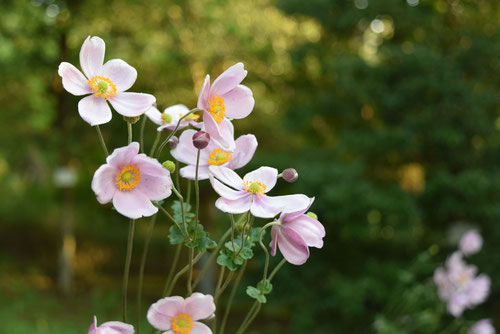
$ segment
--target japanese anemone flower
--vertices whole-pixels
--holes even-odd
[[[301,265],[305,263],[309,256],[309,247],[322,248],[325,235],[325,230],[323,226],[317,219],[305,214],[315,199],[311,198],[309,204],[306,208],[292,212],[286,213],[282,213],[278,221],[280,225],[273,225],[271,232],[271,236],[272,240],[270,245],[271,249],[271,255],[275,256],[277,247],[289,263],[296,265]]]
[[[121,322],[117,321],[113,321],[104,323],[97,327],[97,320],[95,315],[94,319],[89,329],[88,334],[134,334],[134,326]]]
[[[159,300],[150,307],[147,314],[147,318],[150,324],[155,328],[164,332],[164,334],[211,334],[212,332],[208,326],[197,320],[209,319],[213,317],[216,307],[212,296],[194,292],[191,296],[185,299],[179,296],[167,297]]]
[[[171,131],[175,129],[180,118],[181,118],[191,111],[184,105],[179,104],[166,108],[162,114],[157,108],[153,106],[149,109],[145,113],[148,118],[159,126],[156,130],[161,131],[164,129],[167,129]],[[195,121],[199,118],[199,115],[191,114],[182,120],[179,126],[178,130],[182,129],[190,125],[200,129],[203,123]]]
[[[466,334],[495,334],[496,332],[491,322],[491,319],[482,319],[474,324],[469,330]]]
[[[139,143],[133,142],[125,147],[115,149],[111,155],[107,157],[106,163],[98,168],[94,175],[91,186],[101,204],[105,204],[112,201],[115,208],[120,214],[132,219],[137,219],[143,216],[151,216],[157,212],[159,209],[150,202],[162,200],[170,196],[172,191],[172,183],[169,171],[163,167],[157,160],[149,157],[144,154],[138,154],[139,150]]]
[[[267,167],[262,167],[245,175],[242,180],[234,171],[227,167],[217,166],[209,166],[209,171],[210,181],[214,189],[221,197],[217,200],[215,204],[218,209],[227,213],[238,214],[250,211],[255,217],[268,218],[272,218],[282,211],[289,212],[292,210],[301,210],[308,207],[310,200],[307,196],[300,194],[270,197],[266,194],[276,185],[278,172],[275,168]]]
[[[155,103],[155,96],[148,94],[125,92],[135,83],[137,76],[137,71],[123,60],[119,59],[113,59],[108,61],[103,65],[105,50],[105,43],[101,38],[88,36],[82,45],[80,53],[80,63],[83,73],[70,63],[62,62],[59,66],[58,73],[62,78],[63,87],[70,93],[77,96],[92,94],[80,100],[78,104],[78,110],[81,117],[92,126],[106,123],[110,121],[112,117],[111,108],[107,105],[107,100],[119,114],[128,117],[135,117],[141,115]]]
[[[466,232],[461,238],[459,242],[459,248],[462,253],[467,256],[474,254],[480,251],[482,247],[483,241],[482,237],[478,230],[473,229]]]
[[[241,119],[249,115],[253,109],[255,103],[252,91],[247,87],[240,84],[247,74],[242,63],[237,63],[229,68],[218,77],[211,86],[210,81],[210,76],[207,75],[200,92],[197,104],[198,108],[204,110],[203,119],[205,130],[216,143],[224,150],[231,151],[234,149],[234,141],[231,141],[229,119]]]

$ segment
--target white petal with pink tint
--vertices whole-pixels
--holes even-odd
[[[147,196],[136,189],[129,191],[117,191],[113,198],[113,204],[116,210],[121,214],[131,219],[138,219],[142,217],[149,217],[158,212],[158,208],[153,205],[150,200]]]
[[[106,164],[101,166],[100,166],[94,175],[91,185],[92,190],[96,193],[97,199],[101,204],[105,204],[111,201],[117,189],[114,182],[114,179],[118,170],[118,169],[112,166]]]
[[[194,321],[198,320],[210,318],[214,313],[216,308],[213,297],[210,295],[206,295],[199,293],[193,293],[191,296],[185,299],[185,311]]]
[[[192,165],[188,165],[180,169],[180,175],[184,178],[190,179],[191,180],[195,180],[196,176],[196,167]],[[209,175],[208,166],[199,166],[198,171],[198,180],[205,180],[209,178]]]
[[[244,195],[249,195],[249,194],[242,190],[234,190],[225,185],[212,176],[211,178],[210,176],[210,181],[213,188],[220,196],[229,200],[235,200],[240,198]]]
[[[118,92],[121,92],[127,90],[132,87],[137,78],[137,72],[134,68],[124,61],[120,59],[113,59],[108,61],[103,65],[101,75],[105,77],[110,79],[112,83],[116,86]]]
[[[147,155],[142,153],[136,155],[131,161],[131,163],[136,165],[142,173],[148,174],[152,176],[170,178],[170,172],[164,168],[158,161],[158,160],[147,156]]]
[[[283,202],[275,197],[263,195],[260,199],[257,195],[253,195],[253,202],[250,210],[252,214],[256,217],[265,218],[273,218],[283,210]]]
[[[155,201],[159,201],[164,199],[170,196],[172,192],[172,183],[169,177],[157,177],[146,174],[141,174],[141,178],[137,186],[137,190],[141,192],[147,196],[151,200]]]
[[[212,332],[210,328],[204,324],[200,322],[195,321],[193,324],[193,326],[191,329],[190,334],[212,334]]]
[[[204,129],[210,136],[211,140],[215,142],[219,147],[226,151],[234,152],[235,146],[233,128],[229,120],[224,119],[219,123],[217,123],[210,113],[205,111],[203,115]]]
[[[258,145],[256,137],[253,135],[249,134],[247,135],[243,135],[236,139],[235,144],[235,150],[232,156],[232,160],[228,163],[227,167],[233,169],[238,169],[246,165],[253,157],[255,152]]]
[[[291,229],[282,228],[278,232],[278,236],[277,241],[280,251],[288,262],[295,265],[299,265],[304,264],[307,260],[309,256],[309,250],[305,242],[298,233]]]
[[[106,159],[107,163],[117,168],[121,168],[127,164],[131,163],[132,159],[138,154],[140,146],[138,142],[133,142],[127,146],[118,148],[113,151]]]
[[[78,104],[78,111],[83,120],[88,123],[92,126],[104,124],[110,121],[112,117],[111,109],[106,102],[105,98],[99,97],[95,97],[94,95],[90,95],[80,100]]]
[[[149,94],[138,93],[124,92],[118,92],[114,97],[110,98],[110,102],[116,111],[122,115],[128,117],[134,117],[142,115],[146,111],[154,104],[156,100],[154,96]]]
[[[241,119],[246,117],[252,112],[255,102],[252,91],[247,87],[243,85],[239,85],[222,96],[226,109],[225,111],[226,117],[233,119]]]
[[[79,96],[92,93],[92,90],[89,84],[87,79],[76,67],[71,64],[66,62],[62,62],[59,66],[58,71],[59,76],[61,76],[63,86],[65,90],[74,95]]]
[[[216,166],[210,166],[209,168],[209,172],[216,178],[227,185],[232,187],[237,190],[243,190],[243,180],[232,170],[226,167]]]
[[[266,187],[265,191],[266,193],[274,187],[276,183],[277,179],[278,172],[276,168],[268,167],[260,167],[260,168],[249,173],[244,176],[243,181],[248,182],[262,182]]]
[[[235,200],[231,200],[221,197],[215,202],[215,206],[220,210],[224,212],[229,213],[238,214],[246,212],[250,210],[252,203],[252,199],[251,195],[245,195],[240,198]]]
[[[162,125],[162,117],[161,113],[155,106],[151,106],[145,113],[148,118],[153,122],[158,125]]]
[[[306,243],[310,247],[323,248],[323,239],[325,235],[325,230],[322,224],[318,221],[306,215],[301,215],[301,216],[285,224],[282,224],[283,228],[290,228],[297,232],[302,238]]]
[[[202,110],[206,110],[208,109],[208,105],[207,104],[210,97],[209,95],[210,93],[210,76],[206,75],[204,82],[200,91],[198,100],[197,104],[197,108]]]
[[[80,51],[80,64],[84,74],[90,79],[95,76],[100,75],[102,67],[104,60],[105,49],[105,45],[104,41],[100,38],[96,36],[92,37],[88,36],[84,42]]]
[[[220,96],[226,93],[234,88],[243,81],[247,74],[247,72],[244,68],[243,63],[239,62],[229,68],[220,75],[215,80],[210,88],[210,96],[218,95]]]

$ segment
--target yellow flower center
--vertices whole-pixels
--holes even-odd
[[[207,160],[208,164],[213,165],[221,165],[231,160],[232,158],[232,154],[228,152],[222,150],[218,148],[216,148],[210,153],[209,154],[209,159]]]
[[[217,95],[216,96],[212,96],[209,100],[209,112],[218,124],[219,123],[223,120],[223,119],[225,115],[225,110],[226,108],[224,104],[224,99]]]
[[[266,185],[258,181],[255,182],[251,181],[245,181],[243,185],[245,191],[255,194],[257,194],[259,197],[260,198],[263,196],[266,189]]]
[[[187,334],[191,332],[191,329],[193,325],[193,321],[191,317],[185,313],[181,313],[183,314],[179,314],[171,319],[172,325],[172,330],[177,334]]]
[[[465,285],[468,281],[469,280],[467,275],[465,274],[461,274],[459,278],[459,285],[461,286]]]
[[[166,113],[162,113],[161,117],[164,124],[168,124],[172,122],[172,118],[173,119],[171,115]]]
[[[196,114],[192,113],[193,114],[189,114],[186,118],[185,117],[183,121],[197,121],[200,116]],[[182,118],[184,115],[185,114],[179,113],[179,118]]]
[[[112,83],[110,79],[105,77],[99,76],[95,76],[88,80],[88,84],[91,86],[93,93],[94,96],[98,97],[102,97],[106,99],[107,99],[116,95],[116,86]]]
[[[140,170],[134,165],[127,164],[119,170],[116,174],[115,183],[117,187],[118,187],[120,191],[128,191],[134,189],[138,184],[141,177]]]

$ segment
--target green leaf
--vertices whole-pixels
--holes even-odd
[[[247,295],[248,295],[253,298],[257,299],[261,292],[260,290],[252,286],[248,286],[246,290]]]
[[[184,236],[183,234],[177,226],[178,225],[172,225],[169,230],[169,234],[168,236],[170,243],[174,245],[177,244],[184,242]]]
[[[262,294],[267,294],[271,292],[273,287],[269,280],[262,280],[257,284],[257,288],[261,291],[264,293]]]
[[[244,247],[240,253],[239,256],[240,257],[243,259],[247,260],[252,258],[254,254],[251,248]]]

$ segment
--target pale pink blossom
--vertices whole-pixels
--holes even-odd
[[[245,175],[242,180],[232,169],[221,166],[209,166],[209,175],[212,186],[217,193],[221,196],[215,203],[216,207],[221,211],[234,214],[238,214],[250,211],[253,216],[264,218],[272,218],[282,211],[288,212],[305,209],[309,204],[310,200],[307,196],[300,194],[270,197],[266,194],[276,185],[278,172],[275,168],[267,167],[262,167]]]
[[[439,297],[447,304],[449,313],[456,317],[460,317],[465,309],[470,309],[483,302],[488,296],[491,282],[489,277],[485,274],[477,275],[477,267],[467,264],[463,261],[461,252],[455,252],[447,260],[444,268],[437,268],[434,274],[434,281],[438,288]]]
[[[147,110],[145,114],[151,121],[158,125],[157,131],[162,131],[163,129],[174,130],[178,123],[180,118],[181,118],[191,111],[184,105],[180,104],[166,108],[162,113],[154,106]],[[193,113],[188,116],[182,120],[179,126],[179,130],[191,125],[197,128],[202,128],[202,122],[197,122],[199,115]]]
[[[91,186],[97,197],[97,200],[102,204],[112,201],[115,208],[119,213],[132,219],[137,219],[143,216],[150,216],[156,213],[159,209],[150,201],[157,201],[165,199],[171,195],[172,184],[169,171],[163,167],[157,160],[149,157],[144,154],[138,154],[139,150],[139,143],[133,142],[127,146],[116,149],[106,159],[107,163],[103,165],[95,172]]]
[[[469,330],[466,334],[494,334],[496,333],[495,329],[492,324],[490,319],[482,319],[474,324]]]
[[[104,323],[97,327],[97,320],[95,315],[94,319],[89,329],[88,334],[134,334],[134,326],[121,322],[117,321],[113,321]]]
[[[155,96],[148,94],[125,92],[135,83],[137,76],[137,71],[123,60],[119,59],[108,60],[104,65],[105,43],[100,37],[89,37],[83,43],[80,53],[80,63],[83,73],[70,63],[62,62],[59,66],[58,73],[62,78],[63,87],[70,93],[77,96],[92,94],[80,100],[78,104],[78,110],[81,117],[92,126],[106,123],[110,121],[112,117],[111,108],[107,105],[107,100],[119,114],[129,117],[139,116],[149,109],[155,101]]]
[[[468,231],[464,234],[460,240],[459,244],[459,248],[462,253],[467,256],[470,255],[474,254],[480,251],[482,247],[483,241],[482,237],[478,231],[474,229]]]
[[[203,120],[205,131],[209,133],[212,138],[222,149],[230,151],[234,149],[234,142],[230,133],[230,126],[228,121],[231,119],[240,119],[249,115],[253,109],[255,103],[252,92],[248,87],[240,84],[247,74],[242,63],[237,63],[229,68],[218,77],[211,86],[209,74],[207,75],[200,91],[197,106],[200,109],[204,110]]]
[[[271,235],[272,240],[270,244],[271,250],[271,255],[275,256],[277,247],[288,262],[295,265],[301,265],[305,263],[309,256],[309,247],[322,248],[325,235],[325,230],[323,226],[318,220],[313,218],[305,213],[313,203],[314,198],[311,198],[308,206],[304,209],[286,213],[282,213],[278,221],[281,224],[272,226]]]
[[[211,334],[212,332],[210,328],[197,320],[209,319],[213,317],[216,307],[212,296],[194,292],[191,296],[185,299],[179,296],[167,297],[159,300],[150,307],[147,314],[147,318],[150,324],[155,328],[164,332],[164,334]]]
[[[198,180],[209,179],[208,166],[224,166],[234,170],[245,166],[252,158],[256,150],[258,144],[255,136],[250,134],[239,136],[235,143],[235,148],[233,152],[226,151],[221,148],[212,139],[206,148],[200,150],[200,156],[198,172]],[[193,144],[192,138],[196,131],[190,129],[184,131],[179,138],[179,142],[175,149],[171,150],[172,156],[178,161],[188,165],[180,169],[180,175],[185,178],[195,180],[197,154],[198,150]]]

